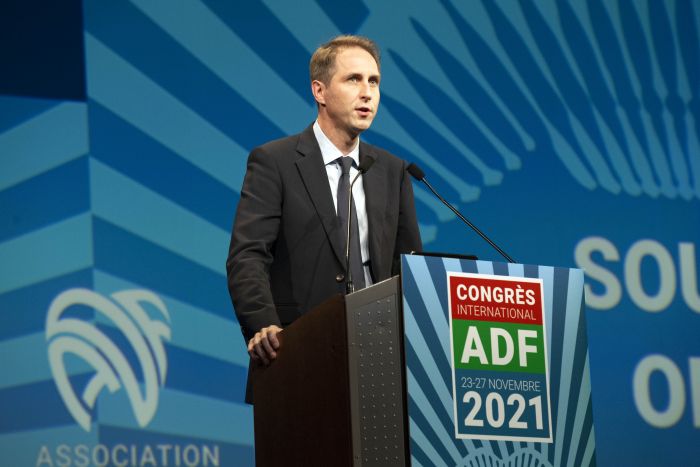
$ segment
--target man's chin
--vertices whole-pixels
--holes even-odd
[[[364,119],[359,121],[354,125],[354,129],[359,133],[363,132],[368,129],[369,129],[372,123],[373,119]]]

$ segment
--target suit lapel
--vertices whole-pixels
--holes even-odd
[[[344,257],[341,246],[341,235],[339,222],[336,213],[326,171],[321,152],[313,132],[313,127],[309,125],[300,135],[296,151],[305,156],[297,159],[296,164],[304,184],[311,198],[336,257],[341,264],[345,264]]]
[[[386,210],[386,205],[388,198],[385,168],[376,154],[366,145],[360,142],[360,163],[366,156],[375,159],[375,162],[369,170],[363,176],[363,186],[365,193],[365,202],[368,218],[369,244],[370,260],[374,268],[381,264],[379,259],[383,246],[381,242],[385,225],[384,217]],[[378,274],[374,269],[375,276]]]

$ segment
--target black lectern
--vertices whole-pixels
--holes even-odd
[[[276,360],[269,367],[254,369],[251,376],[253,380],[256,464],[260,466],[402,466],[409,463],[409,445],[401,305],[400,283],[397,276],[347,296],[335,296],[300,318],[280,333],[281,349]]]

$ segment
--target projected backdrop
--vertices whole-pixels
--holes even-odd
[[[27,60],[44,50],[43,67],[27,74],[5,73],[0,104],[0,291],[0,460],[11,465],[161,464],[198,465],[253,465],[252,411],[242,402],[247,358],[226,288],[224,262],[248,151],[263,142],[302,130],[315,116],[306,70],[311,53],[320,43],[341,32],[373,37],[383,50],[380,114],[365,139],[423,167],[430,182],[520,263],[585,268],[592,399],[583,413],[595,423],[595,449],[600,465],[682,464],[695,452],[700,416],[700,301],[696,247],[700,225],[700,59],[697,6],[692,1],[534,2],[486,1],[330,2],[167,2],[77,0],[54,12],[30,12],[38,26],[25,44]],[[427,250],[470,253],[491,261],[501,259],[420,186],[415,187],[422,236]],[[463,460],[438,448],[443,463],[453,466]],[[415,464],[432,462],[414,453]]]

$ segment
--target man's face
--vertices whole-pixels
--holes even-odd
[[[359,47],[344,48],[336,54],[334,72],[328,84],[314,82],[316,98],[328,118],[327,119],[334,129],[353,137],[370,127],[378,108],[380,97],[379,87],[380,75],[377,64],[371,54]]]

